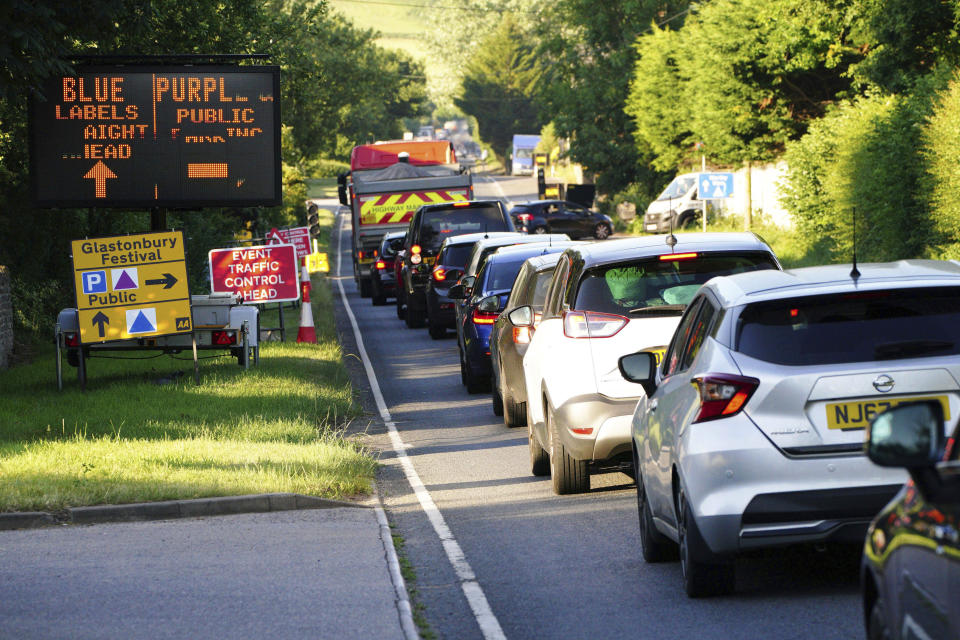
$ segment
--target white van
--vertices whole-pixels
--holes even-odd
[[[688,173],[677,175],[655,201],[650,203],[644,216],[643,230],[647,232],[668,232],[671,228],[671,219],[674,228],[680,228],[695,225],[700,219],[703,209],[703,201],[698,199],[697,188],[698,173]]]

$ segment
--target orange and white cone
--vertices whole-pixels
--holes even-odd
[[[301,284],[302,292],[302,299],[300,325],[298,331],[297,342],[317,343],[315,328],[312,315],[312,307],[309,294],[311,289],[309,276],[308,272]],[[307,271],[305,265],[303,270]]]
[[[312,290],[312,284],[310,278],[309,270],[306,257],[301,258],[301,285],[307,293]]]

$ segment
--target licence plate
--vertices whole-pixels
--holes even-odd
[[[656,224],[647,224],[646,226],[647,230],[656,230],[658,227],[658,225]]]
[[[829,429],[860,429],[865,428],[871,419],[885,410],[902,403],[925,400],[938,400],[943,408],[945,422],[950,420],[949,401],[947,396],[943,395],[936,396],[925,396],[901,397],[885,399],[865,400],[837,403],[830,403],[826,405],[827,425]]]

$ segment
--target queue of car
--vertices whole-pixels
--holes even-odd
[[[770,247],[752,233],[684,233],[588,242],[517,232],[503,209],[504,229],[481,229],[467,217],[415,216],[398,257],[408,270],[398,281],[398,311],[411,327],[428,323],[435,339],[456,328],[462,382],[472,394],[489,388],[493,411],[509,427],[527,427],[531,474],[549,477],[557,495],[589,491],[591,474],[620,471],[635,479],[642,558],[648,563],[679,559],[684,589],[691,598],[733,592],[737,556],[753,549],[811,543],[865,543],[862,566],[864,624],[870,638],[960,638],[960,444],[960,341],[954,337],[960,322],[960,263],[924,260],[881,264],[824,266],[784,271]],[[413,324],[409,319],[417,282],[424,282],[426,318]],[[472,202],[461,211],[491,210]],[[428,219],[434,230],[414,229]]]

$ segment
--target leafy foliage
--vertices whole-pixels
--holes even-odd
[[[960,38],[957,31],[960,26],[960,4],[955,0],[853,0],[852,12],[856,19],[856,27],[867,46],[865,59],[855,67],[855,75],[859,82],[891,92],[900,92],[911,89],[916,79],[927,74],[939,64],[945,63],[954,68],[960,61]]]
[[[9,266],[17,284],[14,292],[17,326],[23,332],[45,334],[59,309],[72,304],[69,240],[148,230],[151,221],[147,211],[60,210],[43,212],[31,206],[28,173],[27,114],[28,97],[37,93],[45,77],[70,72],[77,57],[93,55],[270,54],[272,63],[281,65],[284,204],[280,207],[171,212],[168,226],[184,229],[189,240],[189,266],[194,292],[203,292],[207,249],[228,244],[243,227],[256,233],[297,222],[302,214],[307,160],[333,154],[376,137],[397,135],[401,117],[419,114],[425,97],[420,66],[404,54],[386,51],[372,44],[372,35],[328,14],[323,0],[105,0],[91,4],[72,0],[11,0],[0,5],[0,235],[0,263]]]
[[[523,31],[511,15],[507,14],[467,65],[463,82],[463,94],[455,100],[455,104],[466,113],[475,116],[483,125],[483,137],[502,158],[507,156],[513,134],[540,130],[535,103],[535,89],[542,73]]]
[[[442,119],[450,119],[457,115],[454,111],[454,100],[460,94],[467,67],[481,49],[485,40],[496,30],[505,16],[509,16],[522,31],[528,32],[530,27],[535,24],[538,14],[548,4],[546,0],[461,0],[453,4],[445,0],[434,0],[435,9],[422,13],[421,18],[423,24],[422,37],[431,57],[431,63],[427,85],[430,100],[438,111],[448,113]],[[527,34],[525,45],[535,41]]]
[[[822,116],[828,106],[846,93],[850,85],[845,71],[857,56],[845,33],[846,11],[842,3],[819,0],[717,0],[699,6],[678,32],[656,30],[640,37],[637,47],[639,56],[627,108],[636,123],[639,149],[649,148],[655,154],[654,166],[666,170],[693,160],[695,141],[704,143],[707,155],[716,163],[735,166],[747,161],[769,161],[781,153],[787,141],[801,136],[810,120]]]
[[[940,237],[936,239],[938,246],[934,246],[930,252],[934,257],[960,259],[960,171],[960,92],[960,72],[955,72],[947,89],[940,94],[933,111],[923,130],[923,154],[928,174],[925,190],[933,224]]]
[[[835,256],[848,260],[853,252],[853,216],[856,215],[856,251],[859,258],[873,262],[921,256],[929,241],[930,218],[926,203],[920,196],[924,169],[918,147],[920,140],[916,134],[928,112],[929,102],[926,96],[909,97],[870,95],[841,107],[815,126],[786,156],[790,169],[788,177],[788,205],[803,230],[830,238]]]

